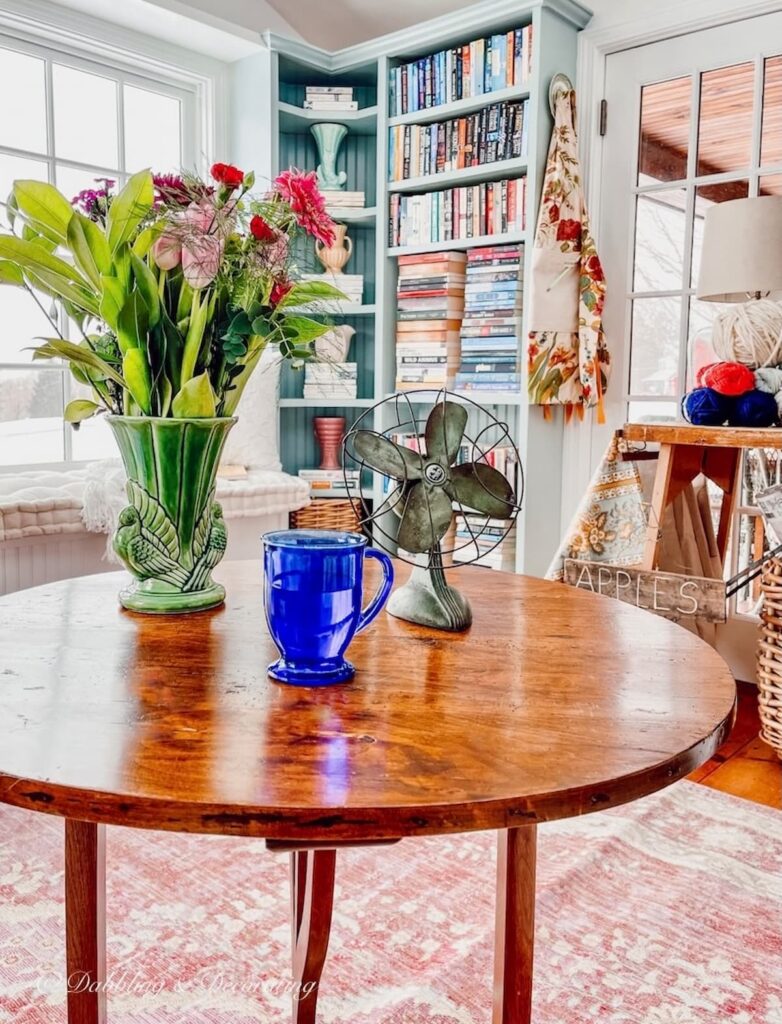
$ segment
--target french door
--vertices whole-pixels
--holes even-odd
[[[593,428],[590,453],[593,464],[606,444],[609,432],[627,420],[675,420],[682,395],[693,385],[698,368],[714,359],[710,344],[711,322],[726,306],[699,301],[695,296],[701,251],[703,218],[710,205],[746,196],[782,195],[782,13],[773,13],[611,54],[606,60],[607,129],[595,173],[600,175],[599,245],[608,284],[604,323],[614,363],[607,401],[607,426]],[[742,507],[732,539],[730,571],[739,568],[762,550],[763,538],[755,520],[751,490],[770,475],[772,483],[780,470],[757,453],[748,459]],[[751,616],[759,594],[755,584],[737,596],[720,644],[742,678],[752,677],[755,622]]]

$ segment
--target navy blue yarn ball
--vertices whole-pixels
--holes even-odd
[[[778,410],[774,395],[755,389],[737,397],[730,418],[730,425],[738,427],[751,427],[762,428],[774,425],[778,419]]]
[[[701,387],[693,390],[685,396],[683,406],[685,415],[689,422],[695,425],[708,426],[723,426],[732,414],[736,399],[719,393],[710,387]]]

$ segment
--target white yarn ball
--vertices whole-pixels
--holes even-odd
[[[712,347],[721,360],[738,362],[751,368],[774,367],[782,362],[782,304],[769,299],[758,299],[730,308],[715,318],[712,330]]]
[[[782,368],[776,367],[762,367],[754,371],[755,386],[758,390],[775,395],[782,390]]]

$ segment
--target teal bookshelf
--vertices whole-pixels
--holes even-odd
[[[491,4],[481,4],[354,47],[333,53],[271,33],[264,36],[267,50],[258,66],[241,72],[268,88],[267,112],[271,137],[270,176],[292,165],[314,170],[318,156],[310,128],[318,122],[335,121],[349,129],[340,151],[337,169],[347,172],[346,189],[366,192],[365,208],[332,210],[332,216],[348,225],[355,252],[344,271],[364,276],[363,304],[336,307],[328,312],[336,323],[347,322],[356,329],[349,358],[358,364],[358,398],[331,403],[302,398],[303,373],[284,367],[279,412],[282,467],[291,474],[318,464],[312,420],[315,415],[344,416],[349,427],[361,414],[379,430],[389,425],[388,408],[371,406],[394,393],[397,256],[437,251],[463,250],[482,245],[525,243],[525,309],[531,265],[531,249],[551,127],[547,87],[557,71],[575,77],[577,34],[591,18],[589,10],[572,0],[500,0]],[[532,25],[532,69],[528,82],[395,116],[389,116],[389,78],[396,65],[481,37]],[[425,124],[473,113],[493,103],[529,99],[528,148],[524,157],[393,182],[388,181],[388,128],[400,125]],[[541,409],[528,407],[524,391],[466,395],[486,408],[491,415],[507,424],[520,453],[525,474],[524,507],[517,526],[517,570],[541,575],[559,542],[562,424],[543,420]],[[525,228],[508,234],[407,246],[389,245],[389,205],[392,195],[417,193],[526,176]],[[306,85],[351,85],[359,109],[332,113],[302,109]],[[475,436],[488,422],[490,417],[470,407],[469,433]],[[301,255],[304,270],[321,270],[312,250]],[[377,503],[382,500],[381,484],[361,481]],[[411,408],[424,410],[422,401],[411,397]]]

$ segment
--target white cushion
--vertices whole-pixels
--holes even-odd
[[[221,461],[223,465],[239,465],[247,468],[280,472],[282,468],[279,451],[278,430],[278,407],[280,374],[282,358],[277,348],[268,347],[265,351],[245,387],[237,408],[238,421],[228,435]]]

